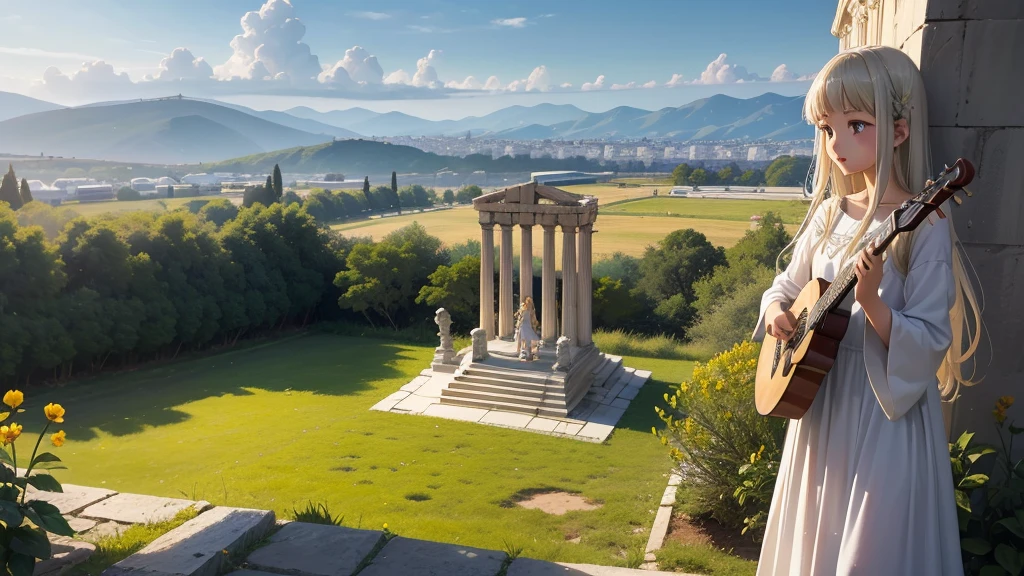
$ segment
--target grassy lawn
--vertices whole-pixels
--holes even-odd
[[[693,228],[705,234],[713,244],[728,247],[738,241],[749,228],[749,222],[706,218],[684,218],[661,216],[643,216],[600,212],[595,227],[596,233],[593,238],[593,256],[595,261],[617,252],[638,256],[642,255],[646,246],[655,244],[667,234],[678,229]],[[415,221],[424,226],[428,233],[439,238],[447,245],[462,243],[472,239],[479,240],[481,235],[477,212],[471,207],[466,206],[447,210],[340,224],[331,227],[349,236],[369,236],[376,240]],[[533,251],[535,257],[541,257],[543,246],[543,230],[536,225],[533,230]],[[560,268],[561,256],[561,233],[556,231],[556,268]],[[513,232],[513,249],[515,254],[519,254],[520,234],[518,229]],[[500,245],[500,234],[495,232],[495,246]]]
[[[652,408],[672,383],[689,377],[692,362],[626,357],[626,365],[654,371],[654,379],[643,388],[606,444],[601,445],[469,423],[372,411],[368,408],[406,383],[431,361],[432,347],[321,334],[312,334],[215,355],[74,383],[62,388],[28,391],[28,414],[35,414],[47,402],[58,401],[66,407],[67,444],[57,451],[70,468],[54,472],[59,481],[131,492],[208,500],[216,505],[272,509],[283,518],[309,501],[322,502],[349,527],[380,528],[385,521],[397,534],[501,550],[505,542],[524,547],[524,556],[549,560],[625,565],[627,557],[641,557],[672,464],[666,452],[649,430],[660,423]],[[539,488],[566,489],[604,504],[600,509],[557,516],[508,505],[508,500],[519,492]],[[28,419],[24,424],[36,427],[42,417]],[[580,535],[578,544],[567,541]]]
[[[624,202],[602,209],[603,213],[658,216],[670,215],[675,217],[712,219],[748,222],[752,214],[762,214],[767,211],[773,211],[781,216],[786,224],[797,225],[802,221],[808,209],[808,204],[798,201],[711,199],[657,197]]]
[[[184,205],[193,200],[210,200],[226,197],[221,195],[206,196],[185,198],[151,199],[132,201],[112,201],[77,203],[66,203],[61,206],[71,209],[83,216],[93,216],[105,213],[116,213],[132,211],[142,211],[159,212],[170,211]]]

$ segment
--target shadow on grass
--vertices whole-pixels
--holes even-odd
[[[625,429],[643,432],[650,434],[652,426],[660,430],[665,425],[654,411],[656,406],[668,408],[663,398],[665,393],[672,394],[672,389],[679,384],[660,380],[655,380],[653,377],[642,387],[637,395],[630,403],[629,407],[616,425],[616,429]]]
[[[399,343],[373,339],[361,339],[323,334],[312,334],[150,368],[82,380],[63,387],[33,390],[27,393],[25,408],[31,413],[49,402],[61,403],[67,410],[70,418],[64,428],[76,440],[96,439],[95,429],[114,436],[134,434],[149,428],[184,422],[192,416],[174,407],[213,397],[253,395],[253,390],[277,392],[294,391],[336,396],[354,395],[373,388],[371,382],[408,375],[395,363],[415,357]]]

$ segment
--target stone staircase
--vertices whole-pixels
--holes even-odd
[[[440,404],[503,411],[566,419],[588,392],[595,387],[600,388],[610,381],[618,381],[622,371],[622,357],[604,355],[592,347],[579,350],[568,374],[550,370],[555,361],[553,349],[542,349],[534,362],[520,362],[513,352],[492,349],[490,358],[483,362],[465,362],[456,372],[453,381],[441,392]]]

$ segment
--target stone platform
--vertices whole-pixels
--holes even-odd
[[[492,340],[488,343],[489,358],[481,362],[472,362],[466,357],[455,373],[437,372],[429,368],[398,390],[374,405],[371,409],[401,414],[426,415],[560,436],[597,443],[605,440],[652,373],[623,366],[621,357],[596,353],[585,368],[592,373],[592,384],[572,410],[566,413],[562,387],[563,373],[553,372],[554,351],[544,348],[533,362],[522,361],[515,356],[515,342]]]

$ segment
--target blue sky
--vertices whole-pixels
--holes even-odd
[[[712,92],[746,97],[769,91],[796,95],[806,90],[808,75],[817,71],[838,48],[829,30],[837,4],[818,0],[757,1],[747,0],[559,0],[535,1],[376,0],[372,2],[292,0],[141,1],[5,0],[0,41],[0,88],[71,104],[104,99],[184,92],[277,109],[300,103],[323,109],[361,106],[379,110],[397,109],[425,116],[452,117],[494,109],[511,103],[568,102],[593,110],[624,104],[645,107],[677,106]],[[243,15],[262,11],[249,19],[251,42],[232,47],[232,39],[243,33]],[[263,42],[262,60],[254,48]]]

